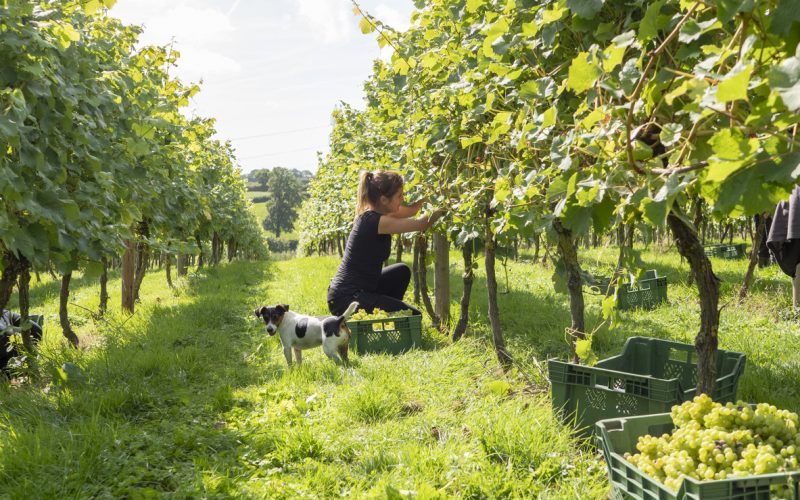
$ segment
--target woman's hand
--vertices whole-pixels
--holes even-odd
[[[427,227],[432,227],[448,210],[444,208],[438,208],[432,212],[428,217],[428,222]]]

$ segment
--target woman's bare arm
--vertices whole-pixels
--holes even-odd
[[[396,218],[407,218],[412,217],[418,213],[422,206],[422,201],[408,206],[400,206],[397,211],[386,215],[389,217]]]
[[[378,234],[397,234],[418,231],[423,231],[432,225],[445,213],[445,209],[437,209],[431,215],[418,218],[401,218],[385,216],[380,218],[378,226]]]

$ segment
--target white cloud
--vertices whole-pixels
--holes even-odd
[[[410,25],[410,18],[404,16],[397,10],[385,4],[381,4],[377,6],[372,14],[383,23],[388,25],[398,31],[404,31],[408,29]]]
[[[355,27],[357,23],[356,17],[352,12],[349,2],[342,0],[303,0],[298,3],[298,14],[310,27],[311,31],[327,43],[333,43],[347,40],[355,34]]]
[[[117,3],[110,13],[126,22],[144,25],[144,30],[139,41],[141,45],[165,45],[174,41],[174,47],[180,54],[177,72],[179,77],[186,82],[222,75],[228,76],[240,73],[242,68],[236,60],[219,52],[215,47],[235,31],[228,15],[221,10],[212,8],[192,6],[188,1],[177,1],[165,8],[164,0],[124,0]],[[229,11],[233,11],[239,3],[235,2]]]
[[[141,42],[161,44],[166,43],[172,38],[182,43],[205,43],[218,41],[234,30],[229,18],[225,13],[211,8],[199,9],[185,5],[179,5],[164,13],[150,18],[146,23],[146,28]]]
[[[162,0],[120,0],[114,6],[109,13],[113,16],[122,19],[129,23],[138,24],[142,24],[153,16],[155,16],[164,9],[164,4]]]
[[[240,64],[235,60],[219,53],[194,45],[188,45],[182,48],[178,43],[176,47],[180,54],[180,58],[178,62],[178,69],[181,79],[187,82],[215,76],[236,74],[240,73],[242,68]]]

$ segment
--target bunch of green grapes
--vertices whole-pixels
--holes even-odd
[[[407,309],[393,312],[390,313],[376,307],[371,314],[362,309],[357,310],[351,317],[350,319],[354,321],[384,319],[411,316],[413,311]]]
[[[675,428],[672,433],[657,437],[648,435],[640,437],[636,446],[638,454],[625,453],[625,458],[645,473],[661,482],[670,490],[677,491],[686,476],[701,481],[799,470],[800,460],[800,436],[798,432],[798,414],[764,403],[759,404],[754,408],[743,402],[719,404],[704,394],[672,408],[671,415]],[[770,494],[777,498],[792,498],[793,493],[787,485],[774,485]]]

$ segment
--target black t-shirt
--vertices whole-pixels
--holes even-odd
[[[328,289],[328,300],[344,296],[351,296],[360,291],[376,292],[382,267],[382,263],[389,258],[391,251],[391,236],[387,234],[378,234],[378,225],[381,214],[372,210],[368,210],[358,217],[349,236],[341,264]]]

